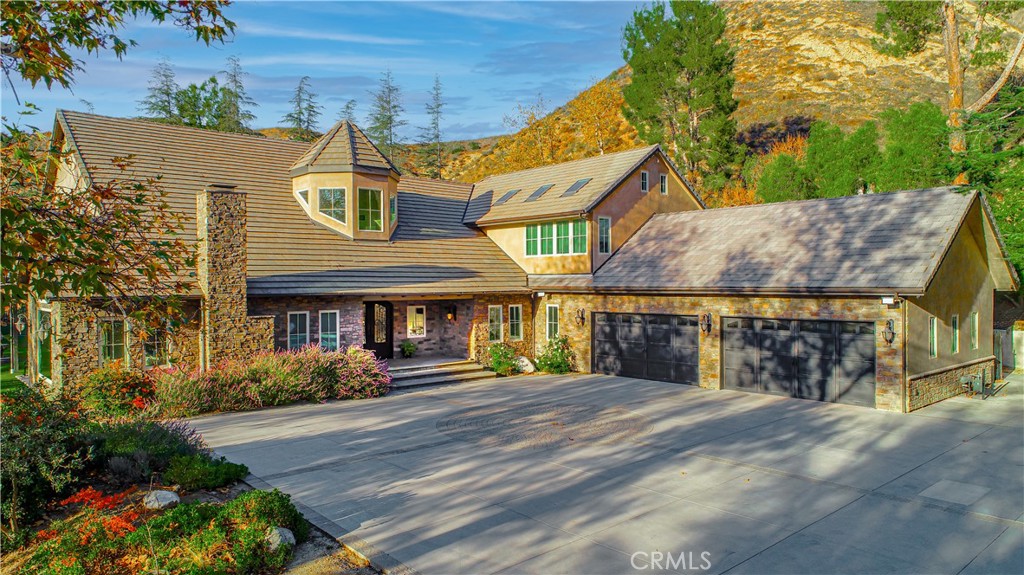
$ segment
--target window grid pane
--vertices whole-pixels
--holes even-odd
[[[158,328],[150,332],[144,344],[144,362],[145,368],[168,364],[167,334],[165,329]]]
[[[512,340],[522,340],[522,306],[519,305],[509,306],[509,335]]]
[[[979,317],[977,312],[971,312],[971,323],[970,327],[971,349],[978,349],[979,345]]]
[[[381,201],[382,191],[371,189],[359,189],[359,204],[358,208],[359,212],[358,221],[359,230],[364,231],[382,231],[383,227],[382,222],[382,214]]]
[[[606,254],[610,253],[610,237],[611,221],[607,218],[599,218],[599,253]]]
[[[645,193],[649,191],[649,177],[648,172],[644,171],[641,174],[641,192]]]
[[[319,317],[320,341],[320,346],[328,350],[337,350],[339,345],[337,328],[338,318],[338,313],[334,311],[328,312],[321,312]]]
[[[389,200],[390,222],[393,225],[397,219],[397,212],[398,208],[397,203],[397,196],[391,196]]]
[[[929,357],[937,357],[937,319],[934,317],[929,317]]]
[[[558,337],[558,307],[554,305],[547,306],[547,338],[550,340]]]
[[[289,313],[288,318],[288,349],[296,349],[305,346],[308,342],[308,316],[304,313]]]
[[[104,365],[110,362],[125,359],[125,322],[122,320],[108,320],[101,323],[101,360]]]
[[[318,211],[324,215],[342,223],[346,223],[347,219],[346,212],[345,188],[319,188],[319,202]]]
[[[502,338],[502,306],[489,306],[488,311],[488,333],[490,342],[499,342]]]
[[[668,194],[668,179],[666,174],[660,174],[660,190],[661,194],[666,195]]]
[[[534,256],[538,255],[538,226],[535,224],[531,224],[526,227],[526,256]]]
[[[573,254],[585,254],[587,251],[587,222],[582,219],[573,221]]]
[[[409,306],[407,309],[407,333],[408,337],[425,337],[425,306]]]
[[[954,354],[958,353],[959,349],[959,340],[960,334],[959,319],[959,315],[953,315],[951,319],[951,328],[952,334],[951,349],[951,353]]]
[[[570,253],[570,225],[569,221],[561,221],[556,223],[556,235],[557,239],[556,246],[556,251],[558,255],[565,255]]]
[[[540,251],[541,255],[552,255],[554,251],[554,224],[549,222],[540,225],[541,230],[540,238]]]

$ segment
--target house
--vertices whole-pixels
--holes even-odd
[[[71,150],[73,161],[56,176],[65,185],[110,177],[110,157],[133,156],[137,173],[159,175],[171,204],[187,216],[186,234],[197,239],[198,260],[193,292],[187,297],[188,324],[139,339],[125,321],[91,302],[56,297],[51,301],[54,380],[71,381],[105,362],[119,358],[136,367],[166,363],[202,367],[260,350],[294,348],[313,343],[332,348],[357,344],[389,359],[403,340],[416,341],[421,353],[486,360],[486,347],[499,341],[532,358],[554,337],[569,336],[580,370],[908,411],[962,392],[959,376],[984,371],[993,378],[992,322],[994,290],[1014,290],[1019,285],[982,195],[942,188],[709,211],[657,145],[487,178],[472,185],[402,176],[356,125],[341,121],[313,145],[64,111],[57,113],[53,143]]]

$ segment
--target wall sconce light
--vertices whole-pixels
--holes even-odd
[[[47,339],[52,328],[51,322],[48,317],[40,320],[38,327],[38,337],[42,340]]]
[[[576,322],[580,327],[584,326],[586,321],[586,312],[584,308],[578,308],[575,312],[575,316]]]
[[[457,305],[452,305],[448,306],[446,313],[446,319],[450,322],[455,322],[457,319]]]
[[[706,334],[710,334],[712,327],[712,313],[705,313],[700,316],[699,323],[700,328],[702,332]]]
[[[883,337],[887,344],[891,345],[893,343],[896,334],[894,330],[894,320],[890,319],[886,321],[886,326],[882,333]]]
[[[24,332],[27,326],[26,316],[23,314],[19,314],[17,319],[14,325],[15,329],[20,333]]]

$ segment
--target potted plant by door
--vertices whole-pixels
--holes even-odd
[[[409,340],[405,340],[401,342],[400,347],[401,354],[403,358],[411,358],[416,353],[417,349],[417,344],[414,342]]]

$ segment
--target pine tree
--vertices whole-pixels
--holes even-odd
[[[168,60],[164,59],[159,62],[153,70],[149,84],[147,95],[139,104],[139,108],[147,117],[170,123],[178,123],[180,119],[177,113],[177,104],[176,97],[181,88],[176,82],[175,73]]]
[[[351,123],[355,123],[355,112],[357,104],[356,99],[350,99],[345,104],[337,116],[337,120],[342,121],[347,121]]]
[[[375,92],[371,92],[372,107],[366,132],[386,157],[394,163],[395,155],[400,145],[397,131],[408,123],[400,117],[404,110],[401,101],[401,89],[394,81],[390,70],[386,70],[381,76],[379,89]]]
[[[224,77],[224,83],[221,89],[218,129],[222,131],[248,133],[252,131],[249,124],[257,117],[250,109],[259,105],[247,94],[244,85],[244,77],[246,73],[242,70],[239,58],[233,54],[227,60],[227,69],[220,72]]]
[[[318,120],[322,112],[322,108],[316,101],[317,96],[310,88],[310,77],[304,75],[300,81],[290,102],[292,106],[292,111],[285,115],[282,121],[291,127],[293,131],[293,139],[311,141],[318,136],[316,129]]]
[[[221,95],[222,90],[215,76],[211,77],[200,84],[191,84],[183,89],[179,90],[175,96],[177,118],[180,123],[187,126],[216,130],[220,129],[220,111],[222,107]]]
[[[624,90],[625,105],[624,113],[637,129],[641,138],[649,143],[662,143],[687,172],[700,172],[704,177],[715,176],[722,183],[740,159],[741,150],[736,143],[736,126],[730,115],[739,105],[732,95],[734,54],[724,36],[726,22],[724,9],[708,0],[671,2],[672,18],[666,18],[665,3],[657,3],[649,8],[636,11],[624,31],[624,57],[632,70],[632,81]]]
[[[444,148],[442,141],[441,121],[443,116],[443,110],[445,103],[443,99],[442,85],[439,76],[435,75],[435,80],[431,94],[431,100],[427,102],[425,106],[429,121],[427,126],[420,128],[421,142],[422,146],[421,151],[427,177],[439,179],[442,177]]]

